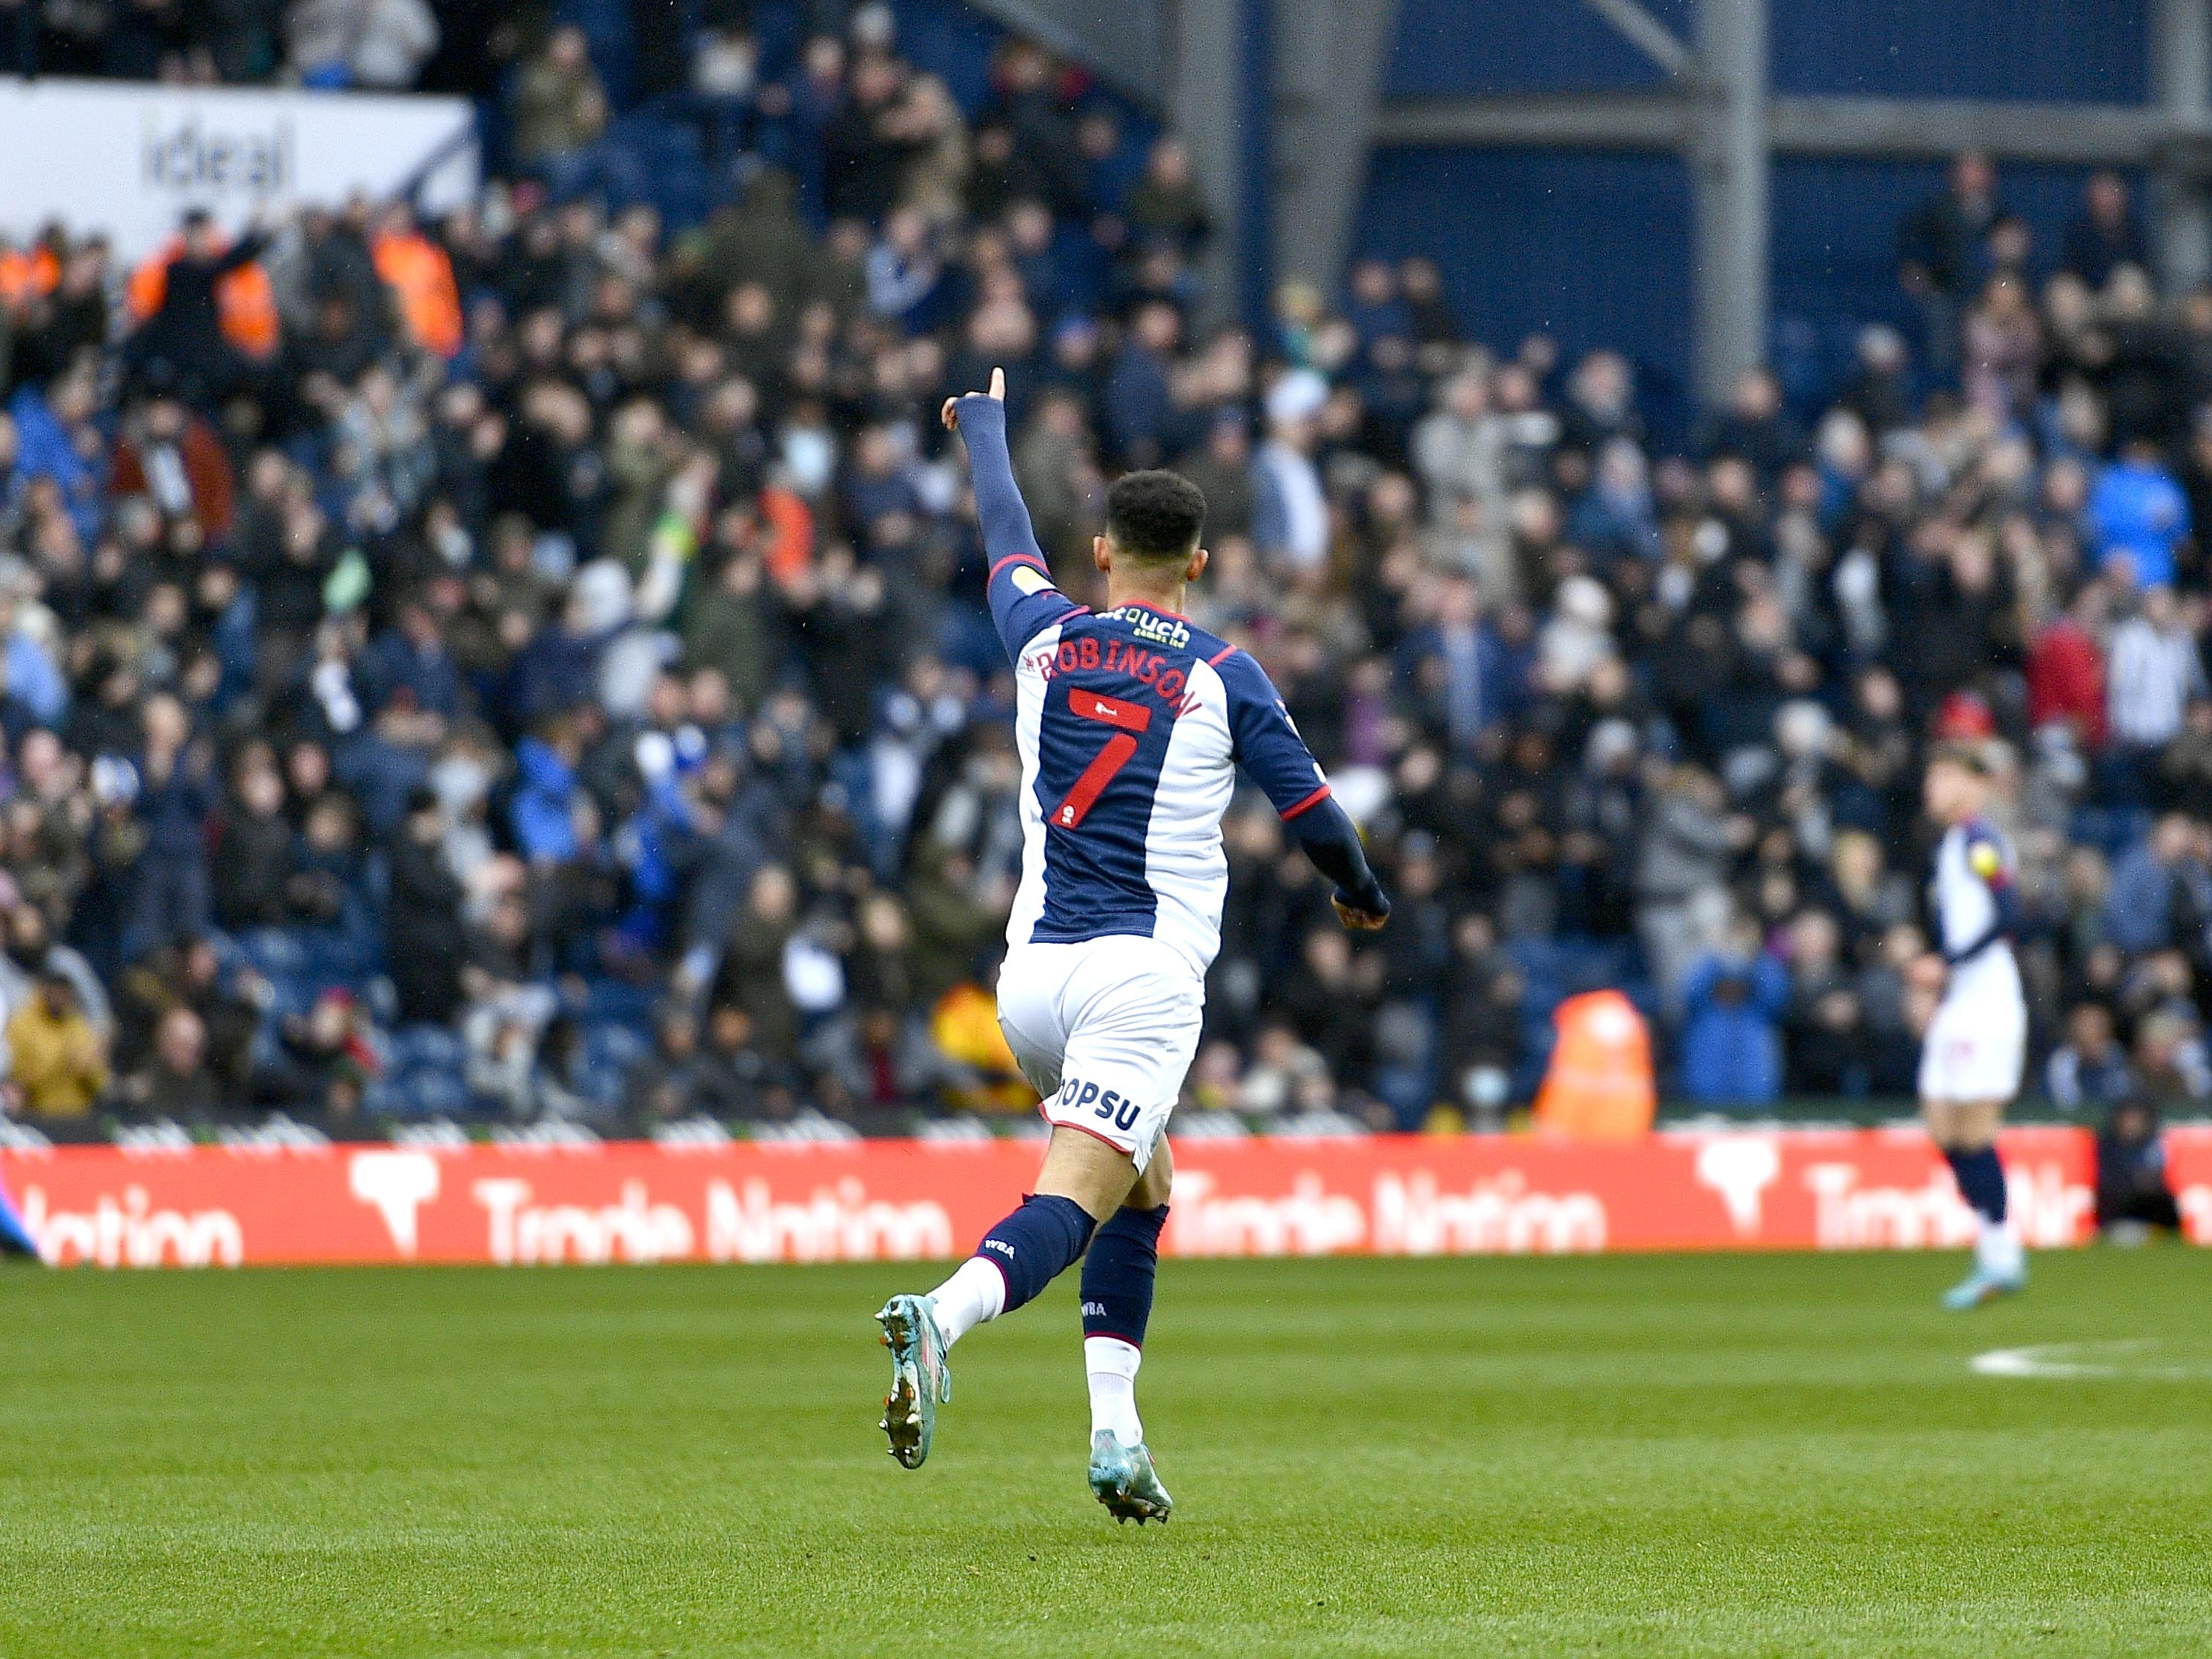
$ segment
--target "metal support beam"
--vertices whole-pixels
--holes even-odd
[[[2156,181],[2158,272],[2170,291],[2178,292],[2202,285],[2212,274],[2212,179],[2207,179],[2205,145],[2177,142],[2162,147]],[[2157,0],[2152,20],[2152,87],[2160,112],[2178,127],[2202,129],[2212,122],[2212,0]]]
[[[1372,138],[1383,64],[1396,15],[1396,0],[1274,0],[1271,153],[1273,160],[1273,269],[1277,279],[1301,276],[1332,289],[1343,268]]]
[[[1692,52],[1675,35],[1635,0],[1583,0],[1584,6],[1595,13],[1671,77],[1682,78],[1695,66]]]
[[[1697,18],[1700,104],[1692,149],[1695,225],[1695,363],[1699,391],[1709,404],[1721,404],[1738,373],[1766,361],[1769,297],[1769,139],[1767,127],[1767,0],[1701,0]]]
[[[1373,136],[1377,145],[1425,146],[1586,148],[1612,150],[1680,150],[1688,143],[1692,129],[1692,100],[1674,91],[1618,94],[1579,93],[1395,98],[1382,103]]]
[[[1781,152],[1814,155],[1946,157],[1968,149],[1984,150],[1998,159],[2021,162],[2142,165],[2178,131],[2172,119],[2160,111],[2102,105],[1844,97],[1784,97],[1773,101],[1772,126],[1775,146]]]
[[[2212,144],[2212,115],[2185,116],[2160,110],[2094,105],[1830,96],[1778,96],[1768,100],[1768,132],[1776,154],[1846,157],[1945,157],[1970,148],[1984,149],[2002,161],[2150,167],[2171,150]],[[1693,96],[1674,91],[1628,95],[1578,94],[1395,99],[1385,102],[1374,131],[1377,144],[1561,147],[1618,150],[1674,150],[1689,144],[1697,118]]]
[[[1164,21],[1166,38],[1165,102],[1170,123],[1189,151],[1194,175],[1203,192],[1215,227],[1199,270],[1206,295],[1202,321],[1223,321],[1238,310],[1238,273],[1243,270],[1245,246],[1241,221],[1245,151],[1242,131],[1245,101],[1242,70],[1244,56],[1241,0],[1169,0]]]

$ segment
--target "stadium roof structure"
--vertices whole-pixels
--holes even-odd
[[[1263,53],[1253,54],[1246,0],[976,0],[980,9],[1083,58],[1106,79],[1163,109],[1189,145],[1222,232],[1210,254],[1226,272],[1260,258],[1275,276],[1300,276],[1333,285],[1346,259],[1370,149],[1385,145],[1559,148],[1674,153],[1689,163],[1694,216],[1695,358],[1699,392],[1717,400],[1741,368],[1765,361],[1770,332],[1770,165],[1776,155],[1923,158],[1978,149],[2000,161],[2142,167],[2157,180],[2157,274],[2170,292],[2212,280],[2212,0],[2149,0],[2148,102],[2137,105],[2017,100],[1775,94],[1770,72],[1770,0],[1694,0],[1687,39],[1636,0],[1536,0],[1536,5],[1594,13],[1661,73],[1655,90],[1510,92],[1458,96],[1385,96],[1385,70],[1401,9],[1396,0],[1271,0]],[[1266,247],[1256,246],[1248,204],[1265,200]],[[1265,110],[1265,149],[1246,141],[1247,116]],[[1255,191],[1248,175],[1262,155],[1266,176]]]

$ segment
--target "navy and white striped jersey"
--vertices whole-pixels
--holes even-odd
[[[1003,404],[975,397],[961,401],[958,427],[969,448],[990,568],[991,613],[1017,672],[1017,742],[1023,766],[1024,873],[1008,927],[1008,944],[1077,942],[1119,933],[1151,937],[1170,945],[1202,975],[1216,954],[1228,874],[1220,829],[1241,764],[1287,821],[1322,810],[1340,819],[1323,775],[1264,672],[1249,656],[1176,614],[1135,603],[1098,615],[1055,588],[1013,482],[1006,446]]]
[[[2021,908],[2015,888],[2016,860],[2008,840],[1988,820],[1977,817],[1950,827],[1939,843],[1930,890],[1940,952],[1952,967],[1947,994],[1954,998],[1984,990],[2015,1000],[2022,994],[2010,942],[2021,926]]]

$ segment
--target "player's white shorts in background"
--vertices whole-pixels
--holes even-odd
[[[1947,1102],[2010,1101],[2018,1094],[2022,1076],[2027,1034],[2026,1012],[2018,995],[1948,995],[1936,1010],[1924,1036],[1917,1080],[1921,1099]]]
[[[1149,937],[1116,934],[1072,944],[1028,943],[1010,949],[997,987],[1000,1022],[1018,1065],[1044,1100],[1041,1110],[1048,1122],[1090,1133],[1128,1154],[1141,1171],[1165,1127],[1196,1052],[1202,1025],[1204,985],[1183,955]]]

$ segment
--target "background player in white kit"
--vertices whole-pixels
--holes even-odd
[[[1938,848],[1932,888],[1939,951],[1915,963],[1915,981],[1941,996],[1924,1036],[1917,1083],[1923,1121],[1951,1165],[1962,1197],[1977,1215],[1975,1267],[1944,1299],[1946,1306],[1962,1311],[2025,1286],[2023,1249],[2008,1216],[2005,1176],[1994,1145],[2004,1109],[2020,1090],[2028,1020],[2021,983],[2010,943],[2021,921],[2012,848],[1984,815],[1989,788],[1987,759],[1978,748],[1959,744],[1938,750],[1929,760],[1924,781],[1925,809],[1946,830]]]
[[[1024,854],[999,991],[1001,1027],[1054,1127],[1033,1194],[988,1232],[972,1258],[928,1296],[895,1296],[878,1315],[895,1367],[882,1425],[901,1464],[919,1468],[933,1444],[936,1405],[951,1395],[945,1352],[973,1327],[1023,1304],[1078,1259],[1092,1426],[1089,1479],[1094,1493],[1118,1519],[1165,1519],[1172,1507],[1144,1441],[1133,1392],[1172,1179],[1164,1130],[1201,1034],[1204,975],[1217,951],[1228,875],[1219,828],[1240,765],[1268,795],[1294,839],[1335,886],[1334,908],[1348,927],[1381,927],[1390,908],[1349,822],[1259,665],[1180,615],[1185,586],[1204,571],[1203,496],[1188,481],[1160,471],[1130,474],[1112,486],[1093,561],[1106,578],[1108,610],[1096,614],[1055,588],[1012,477],[1000,370],[988,392],[947,400],[942,418],[966,441],[989,570],[990,609],[1016,669]]]

